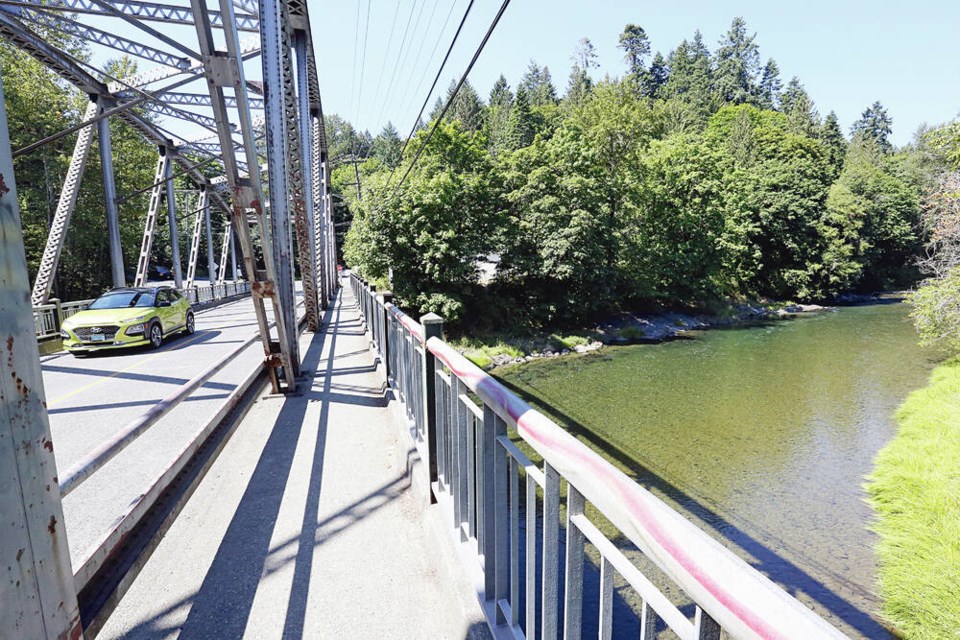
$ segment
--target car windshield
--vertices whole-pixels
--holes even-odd
[[[152,292],[129,291],[122,292],[113,292],[105,294],[94,301],[89,305],[88,309],[115,309],[135,307],[154,307],[154,296]]]

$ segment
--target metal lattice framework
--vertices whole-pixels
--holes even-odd
[[[228,247],[233,258],[233,277],[237,275],[234,239],[238,242],[244,275],[251,283],[266,363],[275,391],[295,389],[299,363],[293,277],[298,269],[302,281],[308,327],[315,330],[336,286],[329,172],[319,88],[306,1],[294,0],[0,0],[0,38],[34,57],[92,100],[82,122],[68,131],[79,133],[33,293],[35,305],[48,300],[94,135],[99,139],[114,286],[125,285],[109,135],[109,118],[121,118],[158,149],[158,163],[147,209],[135,283],[145,285],[162,207],[165,201],[175,283],[181,285],[176,210],[172,187],[174,176],[185,176],[202,194],[194,222],[186,282],[194,283],[201,235],[206,225],[209,276],[222,283],[226,276]],[[118,79],[98,69],[118,52],[137,60],[137,74]],[[211,207],[225,215],[218,266],[213,259],[213,234],[207,210]],[[90,54],[78,59],[75,46],[61,48],[55,43],[80,41]],[[268,306],[277,322],[271,329]],[[30,153],[30,146],[14,153]]]

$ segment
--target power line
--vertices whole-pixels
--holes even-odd
[[[380,73],[376,87],[376,92],[373,100],[373,104],[377,104],[382,84],[383,76],[389,57],[390,49],[394,37],[396,26],[396,22],[400,7],[400,1],[396,1],[395,13],[394,11],[388,42],[385,51]]]
[[[440,78],[447,62],[457,41],[474,3],[474,0],[470,0],[449,47],[439,68],[429,91],[426,96],[419,112],[400,152],[401,160],[404,152],[413,136],[416,131],[417,126]],[[388,188],[396,171],[397,167],[393,168],[384,188]],[[501,14],[506,5],[506,2],[496,19],[498,21]],[[468,73],[473,63],[472,62],[466,73]],[[420,157],[418,152],[417,157]],[[445,114],[446,109],[443,110]],[[485,38],[484,45],[486,40]]]
[[[397,193],[429,142],[446,113],[449,109],[472,69],[509,4],[511,0],[504,1],[462,76],[446,102],[441,112],[436,119],[433,126],[395,189],[394,193]],[[389,177],[387,185],[389,185]]]
[[[460,0],[455,0],[451,4],[443,24],[435,40],[433,48],[427,58],[427,62],[416,86],[410,94],[409,88],[401,101],[401,113],[405,113],[405,107],[408,101],[408,95],[411,100],[418,94],[428,74],[430,63],[433,60],[453,12]],[[430,94],[426,98],[429,101]],[[417,126],[415,121],[414,126]],[[419,121],[419,115],[417,120]]]
[[[420,38],[419,46],[412,60],[407,77],[407,81],[404,84],[403,92],[399,100],[395,101],[395,105],[401,106],[405,105],[412,86],[425,44],[427,40],[427,35],[432,24],[438,7],[440,3],[435,2],[424,30],[424,37]],[[456,0],[451,3],[451,11],[456,2]],[[428,60],[427,65],[430,65]]]
[[[362,58],[360,76],[357,93],[357,102],[354,122],[357,120],[362,100],[363,78],[365,70],[365,60],[367,48],[368,36],[370,21],[370,10],[371,0],[367,0],[367,9]]]
[[[382,117],[388,101],[389,95],[396,77],[400,59],[407,41],[410,25],[419,0],[414,0],[407,21],[399,50],[391,73],[386,92],[377,120],[382,122]]]

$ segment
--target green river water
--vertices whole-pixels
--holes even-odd
[[[875,537],[868,529],[873,515],[863,492],[864,476],[871,471],[874,455],[893,437],[896,427],[893,415],[910,391],[923,386],[937,359],[920,348],[904,304],[885,304],[846,308],[765,326],[700,332],[691,339],[662,344],[606,348],[599,353],[537,362],[496,372],[498,377],[614,462],[633,471],[639,481],[851,636],[887,637],[877,615]]]

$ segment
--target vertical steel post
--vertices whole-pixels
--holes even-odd
[[[436,359],[427,346],[427,342],[434,337],[442,339],[443,327],[443,319],[436,314],[430,313],[420,318],[424,333],[424,340],[423,387],[424,391],[423,404],[426,409],[426,428],[428,459],[429,479],[431,486],[431,503],[436,503],[436,497],[433,493],[432,486],[438,479],[438,466],[437,461],[438,453],[436,427],[437,423],[436,412]]]
[[[209,198],[205,196],[203,204],[204,213],[207,256],[208,268],[208,280],[211,286],[217,284],[217,279],[214,255],[213,238],[210,214],[210,207]]]
[[[163,178],[166,174],[170,160],[164,148],[160,146],[158,163],[155,173],[154,185],[152,189],[146,217],[142,242],[134,285],[143,287],[149,278],[149,264],[156,223],[159,212],[159,207],[163,192]]]
[[[299,138],[299,182],[302,211],[298,212],[297,229],[305,303],[309,328],[313,333],[320,329],[316,239],[314,220],[315,214],[313,198],[314,190],[312,186],[314,160],[313,155],[314,148],[311,140],[313,132],[311,123],[307,47],[307,36],[303,30],[295,30],[293,40],[293,45],[296,55],[297,105],[297,130],[289,133],[293,139]]]
[[[228,228],[229,238],[229,243],[231,262],[231,268],[232,278],[235,283],[239,280],[235,238],[232,228]],[[251,276],[247,276],[248,281]]]
[[[330,294],[329,271],[326,261],[326,221],[325,208],[323,204],[323,181],[322,177],[323,157],[320,141],[322,133],[322,122],[319,117],[312,116],[310,122],[310,132],[309,145],[312,151],[311,163],[309,167],[311,214],[313,218],[313,224],[316,268],[318,275],[318,292],[321,309],[325,309],[329,306]]]
[[[33,638],[82,638],[82,631],[60,496],[57,487],[57,472],[44,396],[43,382],[37,350],[28,276],[3,94],[0,85],[0,342],[3,352],[0,362],[0,464],[0,568],[0,628],[14,637]]]
[[[281,347],[290,354],[289,365],[293,370],[286,373],[288,381],[296,376],[299,365],[299,348],[295,323],[292,235],[293,226],[290,214],[290,197],[294,188],[290,180],[287,143],[288,138],[285,102],[286,98],[285,67],[289,62],[289,52],[286,48],[286,0],[259,0],[261,41],[261,56],[265,97],[264,101],[267,163],[270,195],[269,220],[273,249],[273,260],[275,272],[275,289],[280,301],[281,317],[277,317],[277,326],[285,328],[280,334]]]
[[[228,218],[225,224],[221,244],[221,249],[219,266],[219,270],[217,276],[217,284],[223,284],[226,278],[226,274],[227,260],[230,248],[230,240],[232,236],[231,225],[230,219]]]
[[[98,132],[98,143],[100,155],[105,204],[105,208],[113,287],[124,287],[126,283],[125,277],[116,198],[115,177],[112,156],[111,134],[109,124],[109,118],[103,118],[97,122]]]
[[[166,200],[168,215],[168,227],[169,227],[172,264],[173,275],[176,288],[182,288],[182,283],[181,258],[179,248],[179,243],[176,214],[176,207],[174,195],[174,184],[172,168],[172,162],[168,161],[165,166],[166,194]],[[167,147],[166,153],[168,157],[172,157],[174,150]]]

